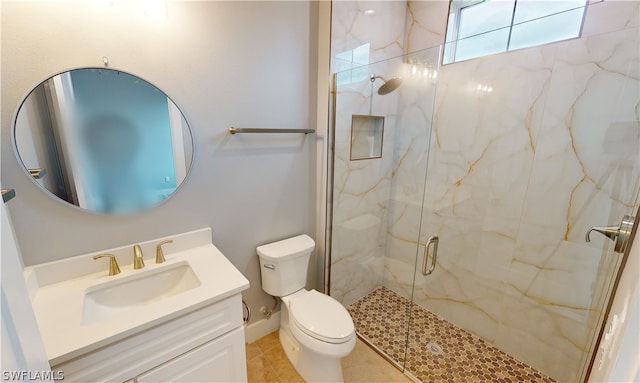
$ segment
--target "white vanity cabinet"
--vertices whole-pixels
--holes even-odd
[[[244,344],[242,292],[249,287],[249,282],[211,242],[211,228],[192,231],[68,258],[25,268],[25,279],[50,366],[68,382],[96,383],[103,382],[247,382]],[[165,261],[158,263],[149,255],[145,267],[134,267],[132,249],[139,248],[142,254],[154,254],[157,244],[172,240],[170,250],[165,252]],[[120,274],[107,272],[105,263],[95,261],[94,256],[108,253],[120,262]]]
[[[140,383],[193,382],[247,382],[241,296],[237,294],[224,300],[204,307],[161,324],[99,349],[52,367],[57,371],[62,371],[66,382],[136,382]]]
[[[135,378],[137,383],[180,382],[235,382],[246,381],[245,355],[243,329],[239,328],[217,339],[207,343]]]

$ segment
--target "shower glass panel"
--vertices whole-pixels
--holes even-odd
[[[586,375],[611,288],[623,256],[614,251],[614,242],[594,231],[588,244],[584,235],[593,226],[618,226],[625,215],[638,215],[640,183],[640,123],[636,105],[640,105],[639,38],[636,27],[611,33],[586,37],[439,66],[441,46],[367,66],[368,73],[387,78],[402,77],[402,85],[384,97],[376,92],[385,80],[364,80],[335,87],[333,137],[335,141],[329,293],[351,311],[359,335],[408,373],[423,381],[463,381],[490,380],[581,381]],[[385,117],[381,158],[349,161],[352,115],[372,115]],[[431,263],[434,245],[425,250],[425,242],[434,235],[439,237],[437,263],[432,275],[422,275],[422,265]]]
[[[354,315],[355,321],[370,314],[382,319],[380,323],[368,323],[373,327],[386,327],[386,331],[367,331],[367,323],[356,324],[361,336],[377,348],[382,344],[389,346],[385,351],[402,369],[409,320],[413,273],[417,254],[425,179],[440,48],[436,47],[412,56],[401,57],[353,69],[361,73],[365,67],[369,74],[365,79],[335,86],[333,181],[333,193],[330,295],[352,310],[360,310],[362,315]],[[384,119],[381,141],[382,146],[380,158],[353,158],[352,122],[361,120],[365,115]],[[351,305],[374,291],[378,292],[382,301],[394,300],[389,290],[379,290],[383,286],[404,297],[391,309],[377,308],[371,304]],[[337,78],[355,78],[347,73],[338,73]]]
[[[640,172],[640,126],[636,109],[640,100],[637,30],[526,49],[443,66],[438,74],[438,90],[423,204],[421,243],[436,233],[439,237],[438,264],[433,274],[426,277],[416,270],[412,307],[423,309],[491,343],[495,347],[558,381],[580,381],[591,355],[592,344],[622,255],[614,252],[614,242],[594,232],[592,242],[585,243],[585,233],[593,226],[619,225],[624,216],[637,213]],[[424,382],[427,372],[437,370],[437,359],[432,356],[413,366],[411,360],[420,360],[436,333],[421,336],[429,327],[413,310],[405,368]],[[605,58],[593,47],[602,44],[620,44],[615,59]],[[443,351],[464,350],[461,338],[450,344],[444,338]],[[508,368],[492,373],[491,380],[498,380]],[[589,67],[589,76],[574,75]]]

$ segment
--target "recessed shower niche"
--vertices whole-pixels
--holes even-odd
[[[351,127],[351,142],[350,161],[358,160],[382,158],[382,147],[384,127],[384,117],[380,116],[362,115],[353,115]]]

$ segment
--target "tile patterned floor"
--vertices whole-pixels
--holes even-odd
[[[457,327],[384,287],[379,287],[347,308],[353,317],[356,329],[362,337],[401,364],[406,359],[404,346],[407,332],[407,319],[411,313],[412,329],[410,334],[405,367],[407,371],[423,382],[452,382],[456,383],[481,382],[498,382],[502,383],[517,382],[532,382],[551,383],[555,381],[549,377],[504,353],[476,336]]]
[[[289,362],[280,344],[278,332],[274,332],[252,343],[246,345],[246,353],[248,376],[248,383],[261,383],[265,382],[274,383],[300,383],[304,382]],[[412,381],[365,344],[358,340],[354,351],[342,360],[343,372],[345,383],[381,383],[385,382],[394,383],[411,383]]]
[[[246,354],[248,381],[250,383],[278,383],[282,382],[301,383],[305,383],[289,362],[280,344],[277,331],[246,345]]]

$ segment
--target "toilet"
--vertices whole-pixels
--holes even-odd
[[[336,300],[315,290],[305,290],[305,285],[310,256],[316,244],[308,235],[300,235],[295,237],[257,247],[257,252],[259,256],[263,290],[273,296],[281,297],[282,302],[279,337],[283,348],[289,360],[304,380],[308,382],[343,382],[340,360],[354,349],[356,341],[355,328],[351,317],[345,308]]]

